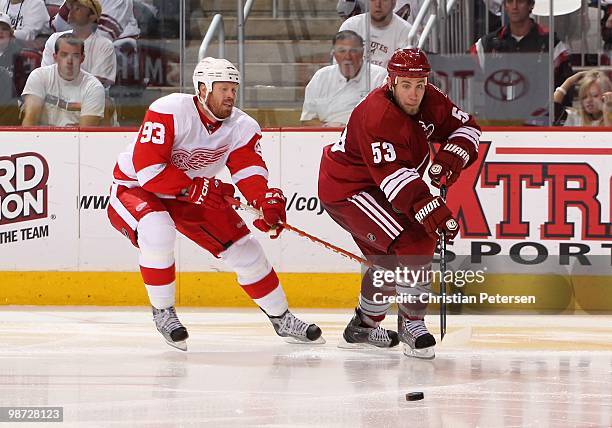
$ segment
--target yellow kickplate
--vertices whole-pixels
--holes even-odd
[[[148,305],[148,298],[139,272],[0,272],[0,305],[128,305]],[[360,274],[311,273],[281,273],[279,276],[291,307],[334,308],[350,308],[355,306],[360,288]],[[177,273],[177,304],[183,306],[236,307],[248,307],[254,304],[237,283],[235,274],[222,272],[187,273]]]

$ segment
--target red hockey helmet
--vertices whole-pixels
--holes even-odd
[[[387,69],[390,80],[390,84],[393,85],[397,83],[397,77],[427,77],[431,71],[431,67],[425,53],[420,48],[405,48],[396,50],[390,59],[387,65]]]

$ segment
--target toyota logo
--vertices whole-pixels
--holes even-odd
[[[528,87],[527,79],[520,73],[514,70],[507,69],[503,69],[497,71],[489,76],[485,82],[485,91],[488,96],[499,101],[505,102],[514,101],[520,98],[527,93]]]

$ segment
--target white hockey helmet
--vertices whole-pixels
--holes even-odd
[[[199,83],[205,84],[207,89],[207,93],[212,93],[213,82],[230,82],[240,84],[240,74],[237,68],[229,61],[225,59],[219,59],[210,57],[206,57],[199,62],[194,69],[193,80],[195,94],[199,96]]]

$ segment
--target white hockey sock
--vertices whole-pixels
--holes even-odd
[[[175,281],[167,285],[157,286],[145,285],[151,305],[158,309],[165,309],[169,307],[174,306],[175,302]]]
[[[283,289],[279,284],[275,289],[265,296],[257,299],[252,300],[270,316],[279,316],[283,314],[287,311],[288,307],[288,303]]]

